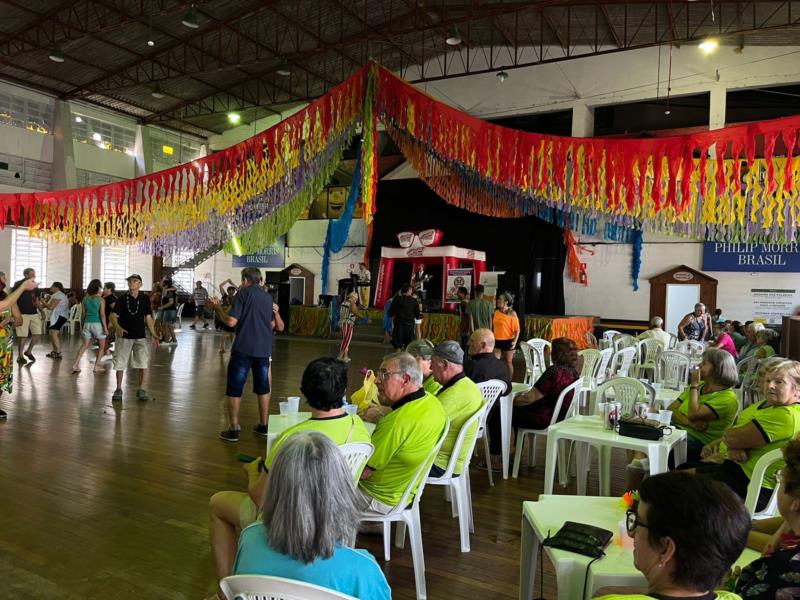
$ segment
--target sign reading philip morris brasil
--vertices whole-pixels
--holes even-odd
[[[702,271],[776,272],[800,272],[800,243],[781,244],[777,243],[740,243],[704,242]]]

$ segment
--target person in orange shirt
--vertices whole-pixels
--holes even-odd
[[[520,321],[512,306],[514,298],[509,292],[499,293],[496,299],[496,309],[493,319],[493,332],[496,338],[495,347],[495,355],[507,364],[511,380],[513,380],[513,358],[520,333]]]

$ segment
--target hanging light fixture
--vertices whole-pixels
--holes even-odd
[[[276,74],[283,77],[288,77],[291,75],[291,71],[290,66],[286,58],[283,58],[280,63],[279,67],[276,71]]]
[[[49,52],[49,59],[54,62],[58,63],[62,63],[66,60],[60,49],[56,48]]]
[[[505,79],[508,79],[509,75],[509,74],[503,70],[499,71],[496,76],[501,83],[507,80]]]
[[[703,41],[698,46],[705,54],[709,54],[715,51],[719,47],[719,43],[716,39],[708,38]]]
[[[165,95],[161,89],[159,84],[156,84],[151,93],[152,98],[161,99],[165,97]]]
[[[239,113],[235,112],[229,112],[227,115],[229,122],[235,125],[239,124],[241,120],[241,116]]]
[[[460,45],[462,41],[458,29],[455,25],[449,31],[446,39],[446,43],[452,46],[456,46]]]
[[[193,29],[199,28],[199,23],[197,17],[197,13],[194,4],[192,4],[183,19],[182,24],[187,27]]]

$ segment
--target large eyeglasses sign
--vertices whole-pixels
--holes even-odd
[[[397,234],[400,247],[404,248],[419,247],[428,247],[437,246],[440,242],[443,236],[443,232],[437,229],[428,229],[414,232],[401,232]]]

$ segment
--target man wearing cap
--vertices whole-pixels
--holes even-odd
[[[464,372],[476,384],[494,379],[502,381],[506,386],[506,392],[511,389],[511,381],[509,371],[506,363],[494,355],[495,337],[490,329],[477,329],[471,335],[468,342],[469,358],[464,361]]]
[[[385,514],[393,510],[400,501],[416,472],[435,447],[445,426],[446,420],[443,408],[437,398],[422,388],[422,374],[414,358],[406,352],[398,352],[384,357],[376,381],[382,401],[391,405],[392,411],[380,420],[372,435],[371,442],[375,449],[362,474],[359,486],[363,509]]]
[[[154,347],[158,346],[159,341],[155,331],[149,296],[140,292],[143,278],[138,274],[132,274],[126,280],[128,284],[128,292],[116,302],[114,310],[111,314],[111,323],[116,335],[116,342],[112,368],[116,370],[116,388],[112,396],[112,401],[122,401],[122,384],[124,371],[130,366],[138,371],[138,379],[137,400],[147,401],[149,397],[144,387],[144,380],[150,357],[149,348],[146,338],[146,330],[150,331],[150,341]]]
[[[458,342],[447,340],[434,347],[431,365],[435,379],[443,386],[437,395],[445,414],[450,420],[450,428],[429,475],[437,478],[445,472],[458,436],[465,422],[483,407],[483,396],[476,384],[465,375],[463,365],[464,353]],[[454,471],[456,475],[461,473],[470,446],[477,432],[477,422],[472,431],[468,432]]]
[[[406,351],[414,357],[423,375],[423,382],[422,386],[425,391],[430,393],[436,395],[442,386],[434,379],[431,364],[431,358],[433,353],[434,345],[430,340],[424,339],[418,339],[413,341],[406,347]]]

